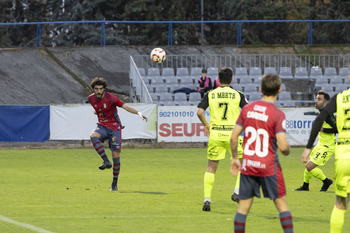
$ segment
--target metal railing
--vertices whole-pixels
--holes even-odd
[[[41,29],[43,25],[60,24],[101,24],[101,34],[100,45],[105,47],[106,43],[106,39],[105,28],[106,24],[168,24],[168,45],[173,45],[173,24],[200,24],[225,23],[232,23],[236,25],[237,29],[236,38],[238,46],[242,45],[242,29],[244,24],[258,23],[301,23],[308,24],[308,30],[307,43],[304,44],[312,45],[313,37],[313,23],[346,23],[350,22],[350,20],[220,20],[198,21],[106,21],[96,20],[94,21],[66,21],[44,22],[33,22],[11,23],[0,23],[0,26],[7,26],[30,25],[36,25],[36,47],[41,47]]]

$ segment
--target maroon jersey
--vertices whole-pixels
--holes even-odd
[[[243,158],[241,170],[241,173],[246,175],[263,177],[268,176],[276,175],[277,166],[280,167],[277,152],[277,145],[275,135],[280,132],[285,132],[285,114],[272,103],[263,101],[255,101],[243,107],[236,123],[240,125],[244,128],[243,153]]]
[[[88,98],[89,101],[92,106],[95,110],[96,113],[98,117],[99,124],[100,124],[110,129],[115,130],[119,130],[121,126],[121,123],[118,115],[118,111],[116,107],[121,107],[125,104],[121,100],[114,95],[108,92],[105,92],[103,98],[99,99],[93,94],[91,94]]]

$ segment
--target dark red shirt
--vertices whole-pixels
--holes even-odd
[[[243,152],[243,158],[241,172],[243,174],[251,176],[258,176],[262,177],[269,176],[276,174],[276,166],[280,166],[277,153],[276,133],[285,132],[285,114],[272,103],[263,101],[255,101],[246,105],[242,109],[236,124],[242,125],[244,129]]]
[[[112,94],[108,92],[105,92],[103,98],[99,99],[93,94],[91,94],[88,98],[89,101],[93,108],[94,108],[97,115],[99,124],[100,124],[110,129],[115,130],[119,130],[121,126],[121,122],[119,118],[118,113],[117,107],[121,107],[125,104],[119,98]]]

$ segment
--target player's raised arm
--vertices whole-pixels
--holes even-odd
[[[129,106],[126,104],[125,104],[121,107],[124,109],[129,112],[134,114],[138,114],[139,115],[141,119],[145,120],[147,123],[148,119],[148,118],[140,112],[139,112],[135,109],[130,106]]]
[[[290,146],[286,138],[286,133],[284,132],[280,132],[276,134],[276,136],[278,147],[283,155],[289,155],[290,151]]]

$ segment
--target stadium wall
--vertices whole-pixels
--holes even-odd
[[[90,105],[84,104],[82,105],[64,105],[42,106],[0,106],[0,128],[1,132],[0,137],[0,141],[7,142],[41,142],[55,140],[89,140],[89,136],[91,132],[96,126],[97,120]],[[125,128],[122,132],[124,139],[156,139],[159,143],[164,142],[207,142],[208,139],[204,136],[204,127],[198,119],[196,106],[158,106],[155,104],[129,104],[133,107],[144,113],[150,121],[146,122],[141,120],[138,115],[130,114],[120,107],[118,110],[122,123]],[[314,119],[319,112],[313,108],[280,108],[286,114],[286,122],[287,138],[290,144],[296,146],[305,145],[308,139]],[[207,110],[204,114],[209,122],[210,116]]]

